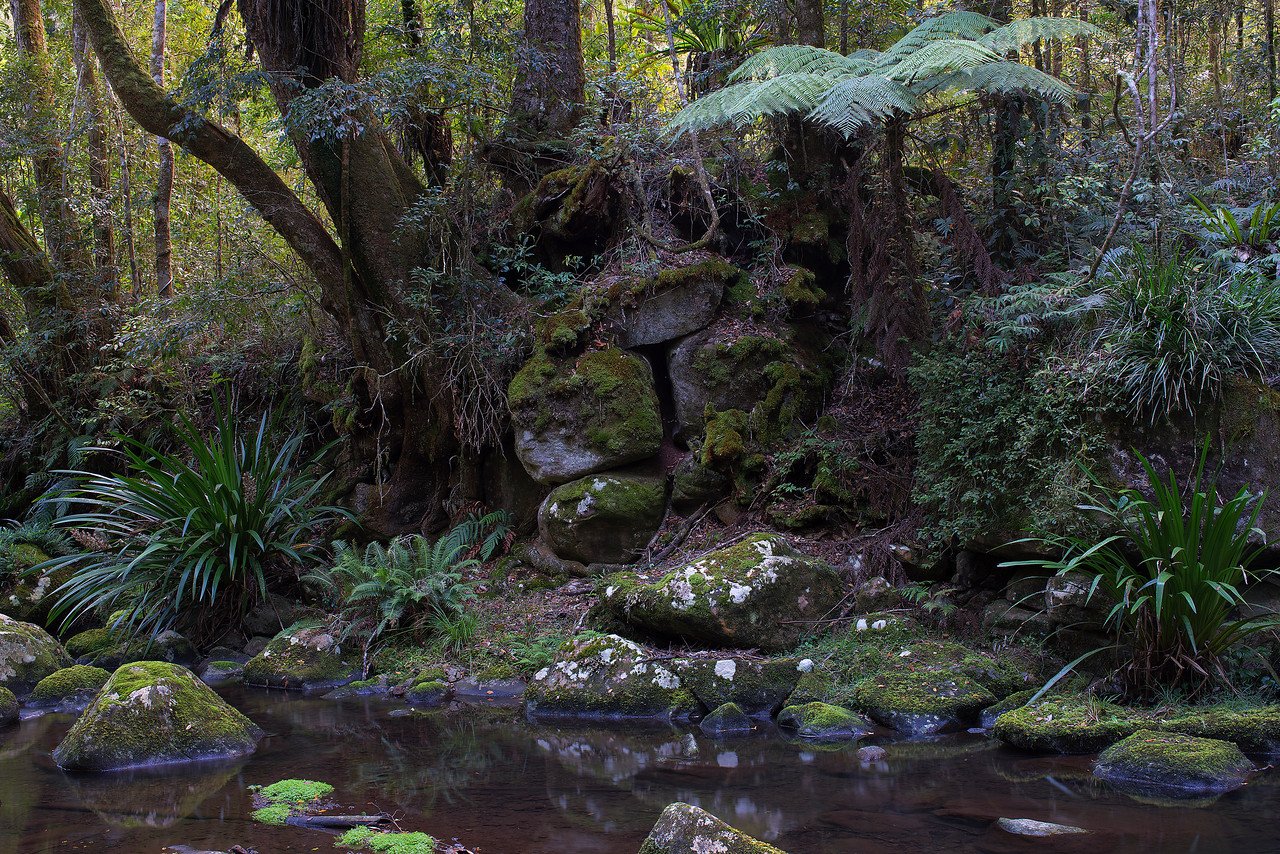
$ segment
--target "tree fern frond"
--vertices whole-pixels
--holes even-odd
[[[862,128],[879,120],[887,118],[896,111],[910,114],[916,109],[917,100],[908,88],[900,82],[877,75],[844,80],[831,87],[806,118],[833,128],[848,138]]]
[[[927,81],[929,91],[939,91],[951,89],[969,89],[994,94],[1026,94],[1055,103],[1069,103],[1076,93],[1070,86],[1058,79],[1029,65],[1011,61],[1000,61],[983,65],[946,75]]]
[[[974,40],[946,38],[928,43],[891,66],[882,66],[881,73],[887,77],[909,83],[914,81],[972,68],[983,64],[998,62],[1001,57]]]
[[[769,79],[731,85],[702,97],[686,106],[672,119],[672,126],[681,132],[696,131],[727,124],[744,127],[765,116],[784,115],[810,111],[834,84],[830,78],[817,74],[795,73]]]
[[[1092,36],[1101,32],[1096,26],[1075,18],[1035,17],[1010,22],[982,36],[978,40],[981,44],[995,52],[1002,55],[1015,51],[1038,40],[1057,40],[1085,36]]]
[[[976,40],[998,27],[998,22],[988,16],[969,11],[954,11],[926,20],[906,34],[883,53],[880,62],[882,68],[893,66],[931,42],[948,39]]]
[[[766,80],[795,73],[824,75],[837,79],[844,76],[866,73],[872,65],[865,59],[844,56],[836,52],[807,45],[783,45],[764,50],[749,57],[729,75],[729,83]]]

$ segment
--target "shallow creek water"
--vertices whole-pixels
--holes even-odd
[[[393,718],[394,705],[377,701],[327,701],[268,691],[233,691],[226,696],[268,732],[257,753],[241,762],[98,775],[64,774],[51,763],[50,752],[72,721],[68,715],[47,715],[0,732],[0,854],[79,851],[157,852],[179,842],[200,849],[225,849],[237,843],[266,854],[336,850],[322,831],[254,824],[246,786],[295,776],[333,783],[337,799],[352,812],[383,810],[395,814],[406,828],[459,839],[482,854],[634,854],[663,807],[676,799],[699,805],[747,832],[794,854],[968,852],[1280,852],[1280,789],[1268,775],[1208,806],[1143,804],[1089,779],[1089,758],[1032,758],[1004,749],[982,735],[958,734],[923,740],[867,739],[887,747],[887,760],[870,766],[858,762],[855,745],[832,748],[792,743],[774,730],[746,738],[714,741],[691,729],[614,724],[589,727],[526,724],[517,709],[477,708]],[[991,827],[1000,816],[1030,818],[1080,826],[1095,831],[1088,837],[1020,840]]]

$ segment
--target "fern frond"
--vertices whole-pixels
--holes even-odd
[[[1011,61],[1000,61],[982,65],[927,81],[929,92],[948,90],[973,90],[993,94],[1024,94],[1055,103],[1069,103],[1076,93],[1068,84],[1031,66]]]
[[[879,120],[887,118],[896,111],[908,114],[915,111],[918,101],[909,89],[901,83],[878,75],[853,78],[839,82],[829,90],[806,118],[812,121],[829,126],[849,138],[860,129]]]
[[[763,117],[807,112],[813,109],[834,82],[824,75],[795,73],[769,79],[731,85],[693,101],[674,117],[671,124],[678,131],[697,131],[730,124],[740,127],[748,126]]]
[[[872,61],[854,56],[847,57],[833,51],[807,45],[783,45],[764,50],[749,57],[729,75],[729,83],[766,80],[790,74],[815,74],[827,76],[837,79],[844,76],[867,73],[872,68]]]
[[[923,46],[893,65],[881,68],[881,73],[888,77],[908,83],[1000,61],[1000,56],[975,41],[966,39],[940,39]]]
[[[1042,17],[1034,17],[1010,22],[982,36],[978,40],[981,44],[995,52],[1002,55],[1015,51],[1038,40],[1047,41],[1097,35],[1100,31],[1097,27],[1087,22],[1074,18]]]
[[[977,40],[1000,25],[988,16],[969,11],[954,11],[926,20],[905,35],[884,52],[880,59],[880,68],[892,67],[934,41],[955,39],[966,40]]]

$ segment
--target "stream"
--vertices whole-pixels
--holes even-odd
[[[47,714],[0,732],[0,854],[82,851],[159,852],[173,843],[222,851],[237,843],[265,854],[335,850],[324,831],[255,824],[248,786],[296,776],[334,784],[336,800],[354,812],[383,810],[396,816],[405,830],[424,830],[446,841],[454,837],[481,854],[635,854],[662,808],[677,800],[699,805],[743,831],[794,854],[1059,851],[1118,852],[1280,852],[1280,826],[1273,820],[1278,791],[1269,775],[1211,804],[1144,804],[1091,780],[1089,757],[1028,757],[1002,747],[982,734],[961,733],[924,740],[866,739],[856,745],[827,746],[793,742],[772,728],[745,738],[711,740],[696,729],[619,723],[590,726],[528,725],[515,707],[471,707],[399,717],[401,706],[380,700],[329,701],[264,690],[233,689],[224,695],[268,732],[255,755],[240,761],[104,774],[66,774],[54,765],[49,755],[74,718]],[[991,826],[1002,815],[1074,825],[1093,831],[1087,836],[1023,840]],[[889,752],[883,763],[860,763],[857,746],[880,743]]]

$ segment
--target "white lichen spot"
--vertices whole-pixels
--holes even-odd
[[[860,632],[866,631],[868,628],[868,623],[865,618],[861,618],[857,620],[855,627],[855,631]]]
[[[715,675],[720,678],[732,681],[736,673],[736,662],[731,659],[717,661],[714,668]]]
[[[884,630],[887,626],[887,620],[881,619],[874,622],[871,627],[874,630]]]
[[[615,650],[610,647],[606,647],[599,653],[599,657],[602,662],[607,665],[611,663],[615,654]]]
[[[812,671],[814,667],[814,662],[810,658],[806,658],[798,662],[796,670],[802,673],[808,673]]]
[[[670,690],[680,687],[680,680],[675,674],[663,667],[656,667],[653,682],[659,687]]]
[[[535,681],[542,681],[546,679],[550,672],[549,668],[545,667],[537,672],[534,676]]]
[[[742,604],[751,593],[753,588],[749,585],[744,585],[730,581],[730,600],[735,604]]]

